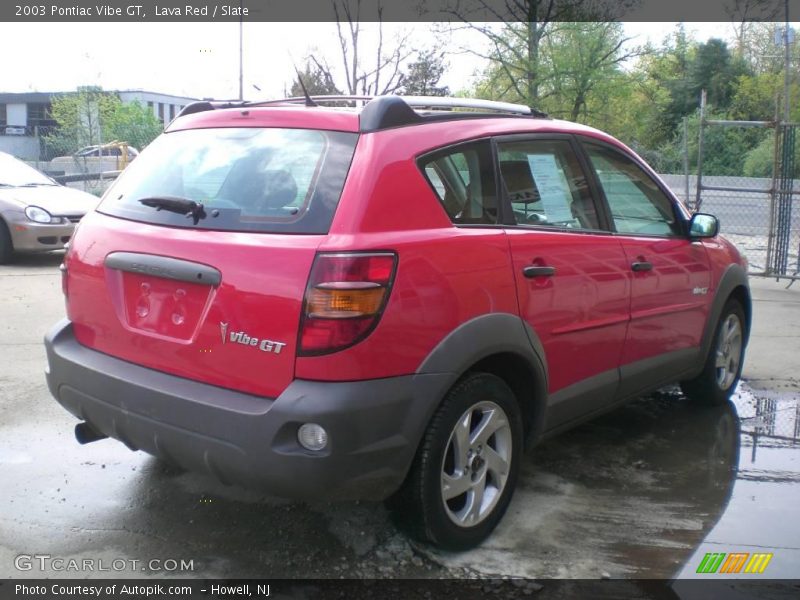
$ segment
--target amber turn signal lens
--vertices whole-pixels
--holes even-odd
[[[377,286],[365,289],[355,289],[315,288],[311,290],[308,297],[307,310],[308,316],[314,318],[341,318],[371,316],[377,313],[381,306],[386,288]]]
[[[298,356],[312,356],[332,353],[350,347],[368,336],[377,323],[390,295],[398,260],[397,254],[389,251],[374,252],[321,253],[316,256],[312,266],[304,299]]]

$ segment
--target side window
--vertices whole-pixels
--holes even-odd
[[[659,188],[652,178],[628,157],[607,148],[586,143],[586,150],[607,200],[616,230],[621,233],[653,235],[680,235],[680,227],[676,221],[674,209],[671,201]]]
[[[450,218],[455,224],[494,224],[498,222],[498,206],[496,186],[490,144],[487,140],[463,145],[423,157],[420,163],[422,170]]]
[[[540,225],[569,228],[595,230],[600,229],[598,214],[584,175],[577,158],[569,142],[561,140],[532,140],[497,144],[500,172],[517,225]]]

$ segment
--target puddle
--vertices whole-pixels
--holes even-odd
[[[692,405],[674,388],[637,401],[540,445],[524,458],[519,487],[506,516],[490,539],[473,551],[456,554],[408,544],[392,525],[384,506],[376,503],[297,504],[217,484],[202,476],[169,469],[160,462],[108,440],[82,447],[74,443],[70,429],[75,422],[52,403],[36,403],[24,422],[4,423],[6,441],[0,453],[0,478],[16,482],[0,490],[0,564],[11,565],[19,552],[39,552],[68,557],[166,557],[194,559],[193,577],[466,577],[477,574],[544,578],[691,577],[706,552],[754,552],[756,548],[775,554],[766,572],[772,577],[796,576],[800,562],[800,453],[797,394],[755,391],[742,384],[732,403],[718,408]],[[6,566],[0,577],[16,575]]]
[[[491,538],[478,549],[458,554],[429,550],[430,557],[447,566],[485,575],[511,575],[536,578],[588,578],[609,577],[670,578],[694,570],[710,544],[719,552],[730,552],[748,545],[777,549],[769,567],[771,577],[797,577],[800,540],[800,462],[800,401],[797,394],[754,391],[742,383],[730,404],[720,407],[701,407],[688,402],[675,387],[644,398],[536,447],[525,461],[519,488],[505,518]]]
[[[800,570],[800,462],[800,395],[796,393],[777,392],[772,390],[752,390],[742,385],[733,400],[740,420],[740,449],[736,475],[730,498],[721,517],[677,575],[681,578],[719,578],[719,573],[698,574],[697,570],[706,553],[740,553],[749,555],[740,570],[724,573],[727,578],[749,578],[767,575],[771,579],[796,579]],[[744,572],[750,559],[755,554],[765,554],[770,556],[763,573],[751,574]]]

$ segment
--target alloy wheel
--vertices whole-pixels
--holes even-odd
[[[504,490],[510,470],[512,450],[512,434],[507,415],[501,407],[490,401],[483,401],[475,404],[459,418],[450,435],[441,470],[441,493],[446,513],[452,522],[461,527],[474,527],[492,513]]]

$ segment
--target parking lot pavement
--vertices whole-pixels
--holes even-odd
[[[769,573],[776,577],[795,576],[800,552],[800,507],[796,502],[800,473],[798,405],[798,313],[800,288],[785,290],[785,282],[753,281],[755,325],[745,371],[747,381],[729,406],[708,409],[691,405],[673,389],[637,401],[537,447],[525,458],[519,490],[497,532],[482,547],[457,555],[410,544],[395,528],[382,504],[373,503],[292,503],[216,483],[206,477],[174,470],[141,453],[133,453],[111,439],[80,447],[71,434],[76,421],[51,399],[43,375],[45,356],[41,340],[48,327],[63,316],[57,255],[24,258],[0,271],[0,482],[0,577],[129,577],[158,575],[156,560],[192,561],[192,568],[169,574],[208,577],[463,577],[476,574],[536,577],[664,577],[692,575],[703,553],[745,551],[763,547],[774,553]],[[65,572],[17,557],[39,555],[93,560],[95,571]],[[101,559],[105,567],[116,564],[122,571],[98,571]]]
[[[800,281],[790,285],[785,281],[761,278],[750,278],[754,310],[753,324],[743,374],[752,386],[764,389],[800,390],[800,327]]]

